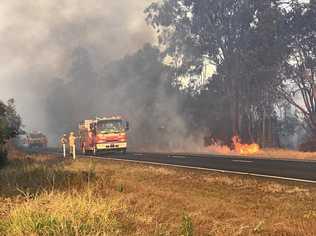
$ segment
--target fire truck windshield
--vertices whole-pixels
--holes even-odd
[[[29,137],[33,139],[38,139],[46,137],[42,134],[40,133],[39,133],[37,134],[29,134]]]
[[[123,121],[121,120],[107,120],[105,121],[98,121],[97,126],[97,133],[105,134],[112,133],[117,133],[124,132],[124,128]]]

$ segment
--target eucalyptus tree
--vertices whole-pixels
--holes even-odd
[[[291,8],[292,7],[288,15],[289,20],[288,25],[290,25],[289,32],[289,47],[291,51],[290,56],[284,63],[282,72],[280,73],[280,77],[282,84],[279,88],[282,95],[287,101],[298,109],[302,114],[313,134],[316,135],[316,80],[316,5],[314,0],[309,3],[292,2]]]
[[[159,35],[159,41],[164,49],[165,55],[174,59],[174,64],[177,72],[187,74],[200,72],[202,63],[206,60],[216,68],[215,75],[210,80],[221,80],[224,92],[223,96],[227,98],[222,101],[229,101],[227,106],[230,123],[230,135],[241,135],[245,140],[260,141],[263,145],[268,140],[266,121],[273,118],[274,110],[274,104],[278,99],[275,89],[278,83],[277,76],[282,63],[288,55],[288,51],[286,33],[282,32],[286,29],[286,8],[282,6],[284,2],[272,0],[165,0],[158,3],[154,3],[147,8],[147,20],[157,31]]]

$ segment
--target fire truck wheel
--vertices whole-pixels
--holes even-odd
[[[127,149],[125,148],[126,149],[122,149],[122,153],[125,154],[127,153]]]

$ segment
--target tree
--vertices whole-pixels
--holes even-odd
[[[6,160],[6,157],[7,153],[5,147],[6,142],[11,138],[13,138],[17,136],[20,132],[21,123],[21,119],[19,115],[16,112],[14,101],[14,99],[9,99],[6,105],[1,100],[0,103],[0,165],[3,165]]]
[[[0,101],[0,145],[3,144],[7,143],[5,142],[11,138],[15,137],[19,134],[21,125],[21,119],[19,115],[16,112],[14,101],[13,99],[9,99],[7,104],[4,104],[4,103]]]
[[[201,69],[201,64],[206,60],[216,67],[216,74],[210,80],[218,80],[223,87],[223,96],[227,98],[221,101],[228,101],[227,106],[230,122],[230,136],[239,135],[246,141],[257,141],[264,145],[272,139],[272,122],[274,114],[274,105],[278,99],[276,95],[277,76],[283,61],[288,55],[287,41],[283,30],[286,24],[286,11],[280,5],[279,1],[269,0],[165,0],[161,3],[154,3],[147,10],[147,21],[159,32],[159,40],[165,49],[165,54],[172,57],[177,71],[184,74],[199,73]]]
[[[316,75],[316,7],[312,2],[309,4],[300,4],[296,2],[289,13],[289,24],[291,27],[289,33],[290,42],[289,45],[291,52],[289,59],[284,62],[282,73],[280,73],[280,78],[283,82],[279,88],[282,95],[286,100],[302,113],[314,137],[316,134],[316,89],[315,85]]]

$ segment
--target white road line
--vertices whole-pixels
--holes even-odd
[[[141,161],[124,159],[108,158],[92,156],[85,156],[91,158],[103,160],[108,160],[126,162],[141,164],[147,164],[159,166],[164,166],[175,167],[180,168],[197,170],[210,171],[222,173],[227,173],[231,174],[242,175],[266,178],[273,179],[283,180],[299,182],[306,183],[316,184],[316,181],[310,180],[283,177],[270,175],[257,174],[248,172],[244,172],[232,171],[216,169],[198,167],[194,167],[181,165],[169,164],[152,162],[148,161]],[[60,155],[62,154],[58,153],[56,153]],[[57,154],[55,153],[50,153],[53,154]]]
[[[161,166],[165,166],[181,168],[190,169],[201,170],[206,171],[210,171],[222,173],[226,173],[233,174],[250,176],[267,178],[274,179],[292,181],[307,183],[316,184],[316,181],[302,179],[292,178],[283,177],[270,175],[258,174],[245,172],[231,171],[216,169],[198,167],[194,167],[181,165],[169,164],[146,161],[129,160],[125,159],[107,158],[96,157],[94,156],[89,156],[92,158],[103,160],[110,160],[115,161],[128,162],[140,164],[147,164]]]
[[[236,162],[245,163],[253,163],[253,161],[245,160],[232,160],[232,162]]]
[[[173,156],[169,156],[167,157],[176,158],[182,158],[183,159],[188,157],[184,156],[172,155]]]

